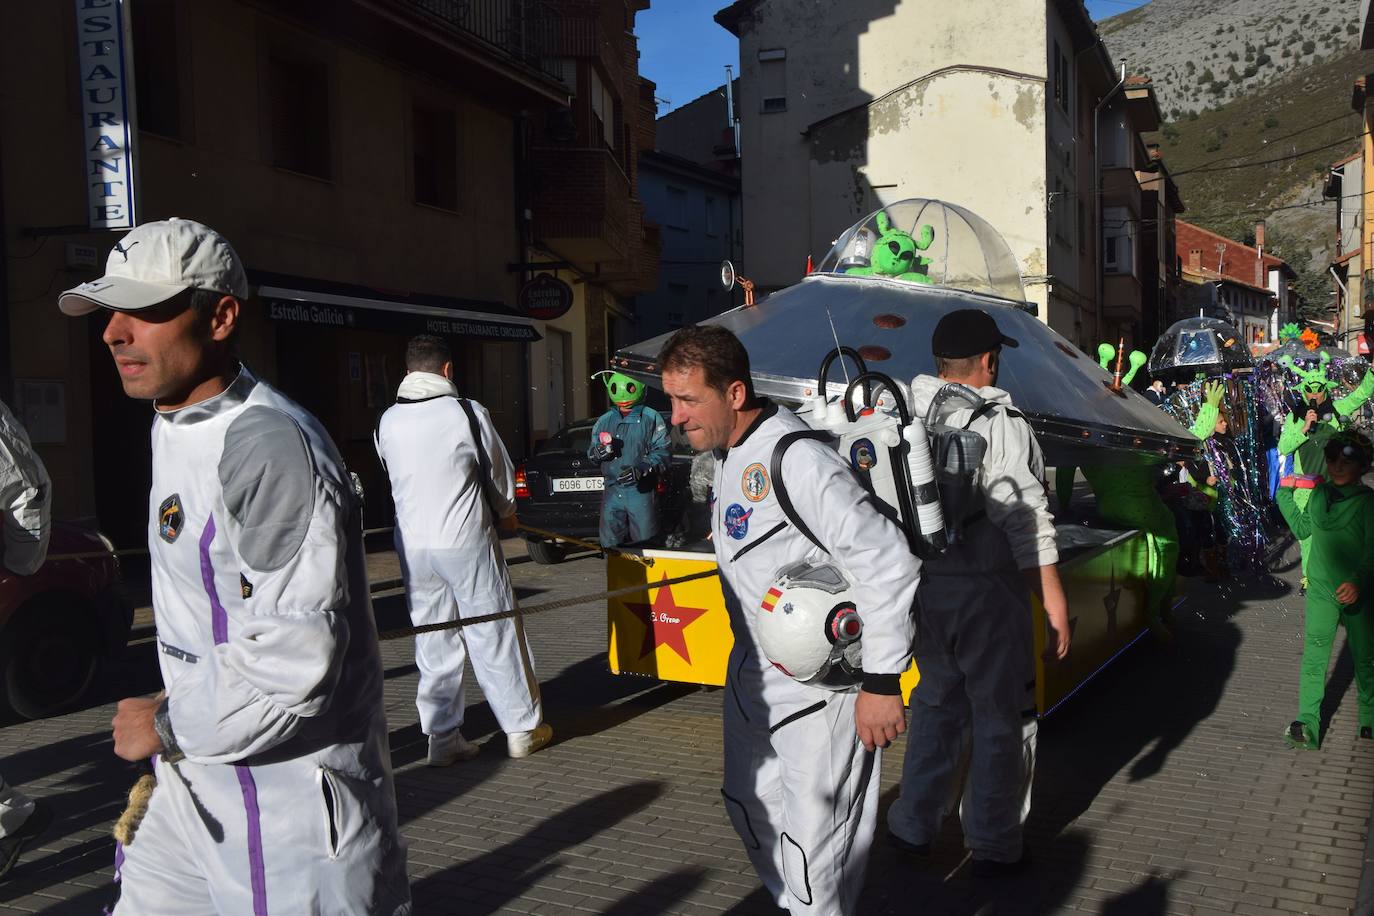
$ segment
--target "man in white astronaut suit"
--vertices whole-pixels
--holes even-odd
[[[104,335],[127,395],[155,402],[149,545],[163,695],[121,700],[113,722],[115,753],[127,761],[153,760],[157,783],[132,843],[116,850],[117,916],[228,914],[404,914],[411,910],[403,844],[399,835],[382,692],[382,670],[364,563],[360,502],[335,445],[315,418],[239,364],[232,341],[249,291],[242,264],[226,240],[200,223],[176,218],[140,225],[113,247],[104,277],[63,293],[58,304],[70,316],[108,310]]]
[[[919,565],[901,531],[881,514],[835,450],[809,438],[788,445],[780,465],[796,514],[854,582],[853,592],[863,624],[863,686],[834,691],[796,682],[766,660],[758,649],[755,612],[781,567],[822,554],[780,507],[770,468],[774,447],[785,434],[808,429],[792,412],[753,396],[747,351],[727,329],[707,326],[682,329],[669,341],[660,355],[664,387],[673,404],[672,423],[681,426],[694,449],[716,451],[712,534],[734,638],[724,701],[724,796],[726,808],[765,887],[780,906],[798,914],[854,914],[876,823],[881,753],[906,727],[898,677],[909,666]]]
[[[474,671],[507,742],[510,757],[525,757],[549,743],[553,730],[543,722],[539,688],[496,528],[514,529],[516,511],[513,466],[484,406],[457,396],[450,348],[439,336],[420,335],[409,342],[406,355],[407,374],[399,385],[397,402],[384,413],[378,425],[377,448],[390,479],[396,510],[395,544],[401,560],[412,624],[419,626],[499,613],[514,615],[458,629],[419,634],[415,638],[416,663],[420,673],[417,701],[422,731],[429,736],[428,764],[441,767],[475,756],[480,750],[461,735],[465,709],[463,681],[465,660],[470,652]]]
[[[0,561],[13,574],[23,576],[34,574],[44,564],[50,533],[51,483],[44,465],[32,447],[26,432],[6,406],[0,402],[0,524],[3,528],[3,554]],[[45,803],[31,799],[12,787],[0,775],[0,879],[14,866],[23,847],[41,834],[51,820],[51,811]]]
[[[1004,390],[995,387],[1002,348],[1019,344],[1001,333],[991,315],[975,308],[952,311],[938,321],[931,344],[940,377],[922,375],[912,381],[911,415],[925,417],[934,396],[951,381],[968,387],[983,403],[953,410],[945,422],[978,433],[987,443],[967,518],[945,520],[962,528],[962,540],[923,565],[916,663],[921,676],[911,698],[911,719],[900,796],[888,810],[888,828],[899,846],[917,855],[927,855],[953,800],[960,797],[961,766],[967,761],[960,812],[966,842],[973,855],[972,871],[981,878],[1014,874],[1029,862],[1022,844],[1022,826],[1029,810],[1036,735],[1031,592],[1042,600],[1050,630],[1043,657],[1050,661],[1063,659],[1069,651],[1070,633],[1066,601],[1057,570],[1058,552],[1043,479],[1043,457],[1029,424]]]

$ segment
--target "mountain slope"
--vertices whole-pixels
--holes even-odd
[[[1357,46],[1359,0],[1153,0],[1140,8],[1100,21],[1098,31],[1115,59],[1133,73],[1145,73],[1154,79],[1165,115],[1176,119],[1188,113],[1214,107],[1247,94],[1286,75],[1344,55]]]
[[[1256,221],[1266,221],[1266,248],[1289,262],[1299,272],[1298,290],[1310,304],[1327,304],[1331,283],[1326,269],[1335,255],[1335,205],[1321,198],[1321,184],[1331,163],[1358,151],[1362,119],[1350,107],[1352,85],[1374,62],[1353,47],[1358,0],[1292,0],[1286,3],[1251,0],[1157,0],[1099,24],[1099,30],[1115,60],[1126,62],[1128,72],[1150,76],[1167,118],[1162,131],[1145,139],[1160,144],[1164,160],[1177,183],[1187,211],[1180,217],[1238,241],[1252,239]],[[1197,79],[1209,69],[1223,80],[1215,55],[1229,65],[1227,54],[1239,40],[1240,61],[1244,63],[1245,43],[1261,48],[1257,34],[1275,37],[1281,50],[1296,49],[1300,53],[1275,54],[1251,76],[1214,93]],[[1178,61],[1190,54],[1201,55],[1191,69]],[[1231,47],[1210,45],[1234,34]],[[1317,46],[1309,56],[1300,52],[1308,40]],[[1304,26],[1294,33],[1291,23]]]

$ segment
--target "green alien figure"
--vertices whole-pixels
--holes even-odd
[[[919,238],[914,237],[908,232],[892,227],[886,213],[880,212],[875,216],[879,234],[872,251],[871,266],[847,268],[845,274],[857,276],[882,276],[930,285],[929,271],[931,259],[919,256],[918,252],[927,250],[933,245],[935,233],[932,225],[921,226]]]

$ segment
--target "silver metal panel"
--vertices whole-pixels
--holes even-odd
[[[871,369],[908,384],[915,375],[935,373],[930,343],[935,325],[945,313],[959,308],[980,307],[992,314],[1003,333],[1018,340],[1020,347],[1003,349],[999,383],[1029,417],[1050,464],[1127,463],[1196,454],[1198,439],[1134,390],[1111,391],[1111,378],[1097,363],[1028,312],[993,297],[878,278],[813,275],[754,306],[736,309],[703,323],[722,325],[738,335],[749,353],[756,392],[796,405],[814,393],[819,363],[838,341],[863,352]],[[660,385],[657,358],[668,334],[621,349],[612,359],[612,366]],[[827,388],[834,396],[843,394],[844,376],[838,365],[831,370]]]

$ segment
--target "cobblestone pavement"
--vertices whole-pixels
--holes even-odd
[[[1001,883],[973,882],[952,821],[930,860],[913,866],[880,842],[872,863],[862,913],[1087,912],[1111,913],[1346,913],[1354,905],[1374,787],[1374,741],[1357,747],[1351,662],[1342,652],[1333,668],[1327,743],[1317,754],[1288,751],[1278,737],[1294,710],[1302,623],[1290,556],[1279,578],[1194,586],[1181,608],[1172,649],[1140,643],[1043,724],[1028,840],[1036,862],[1030,875]],[[418,914],[561,913],[641,914],[774,913],[747,864],[720,803],[719,691],[612,676],[605,671],[605,609],[595,604],[531,618],[528,626],[558,743],[525,761],[510,761],[480,694],[474,691],[465,734],[485,744],[478,759],[444,770],[427,769],[413,702],[416,679],[406,640],[385,645],[387,699],[400,805]],[[50,801],[59,815],[42,846],[30,850],[0,890],[0,911],[95,914],[108,899],[112,845],[107,832],[133,776],[111,755],[108,702],[57,719],[4,726],[0,766],[9,780]],[[604,563],[588,555],[548,568],[525,561],[518,542],[511,542],[514,580],[526,605],[604,588]],[[132,646],[120,670],[112,673],[102,700],[157,688],[152,650],[146,641]],[[383,628],[398,624],[405,612],[394,588],[377,598]],[[884,769],[884,806],[894,794],[900,742]],[[394,556],[373,555],[373,581],[395,578]]]

